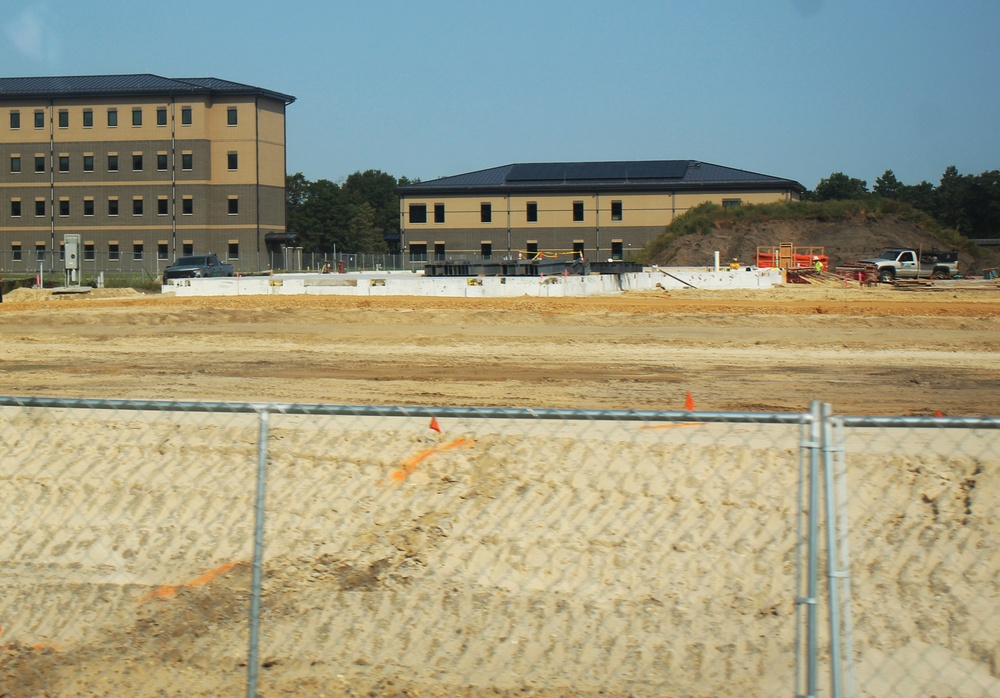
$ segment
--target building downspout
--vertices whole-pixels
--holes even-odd
[[[511,208],[510,195],[509,193],[505,195],[507,212],[507,228],[506,232],[507,242],[507,258],[510,259],[512,254],[511,249]]]
[[[50,225],[50,249],[52,252],[52,262],[49,270],[54,269],[56,256],[55,233],[55,177],[54,144],[54,121],[53,117],[54,109],[54,100],[49,98],[49,106],[48,111],[50,148],[49,161],[50,185],[50,203],[49,207]]]
[[[170,102],[171,144],[171,241],[170,259],[175,260],[177,256],[176,251],[177,225],[176,214],[176,134],[175,111],[175,103],[174,98],[171,94]]]
[[[257,267],[258,271],[261,270],[260,262],[261,248],[261,223],[260,200],[260,138],[259,115],[259,96],[255,96],[254,100],[255,112],[255,204],[257,251],[258,262]]]
[[[595,213],[596,227],[596,244],[597,254],[596,256],[599,262],[600,260],[600,195],[599,193],[595,193],[596,201],[596,209]]]

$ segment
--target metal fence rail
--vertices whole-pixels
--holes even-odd
[[[997,547],[1000,420],[865,420],[833,415],[820,406],[805,414],[704,413],[342,406],[0,398],[0,646],[0,695],[287,695],[729,695],[986,696],[998,689],[998,562]]]

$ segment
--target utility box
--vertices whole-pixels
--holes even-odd
[[[66,234],[64,237],[64,267],[67,271],[79,269],[81,235],[77,234]]]

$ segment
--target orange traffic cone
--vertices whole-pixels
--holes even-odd
[[[441,434],[441,429],[435,417],[432,417],[429,426],[430,429],[435,431]]]
[[[688,411],[692,411],[696,408],[690,390],[686,395],[685,405],[684,409]]]
[[[943,417],[943,413],[940,411],[936,411],[935,416],[935,417],[939,418]]]

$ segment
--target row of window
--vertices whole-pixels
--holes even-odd
[[[117,242],[109,242],[107,252],[108,260],[115,261],[122,259],[122,252]],[[93,242],[85,242],[83,246],[83,261],[96,261],[96,249]],[[239,242],[232,241],[228,245],[228,253],[226,261],[234,261],[239,259]],[[132,259],[141,260],[145,258],[145,245],[141,242],[134,242],[132,250]],[[11,243],[11,261],[24,261],[21,243]],[[157,260],[169,260],[169,248],[167,242],[160,242],[157,246]],[[35,243],[35,261],[45,261],[47,249],[45,243]],[[181,256],[189,256],[194,254],[194,247],[193,242],[184,242],[182,249]],[[60,260],[65,260],[65,245],[60,245],[59,256]]]
[[[70,109],[58,109],[56,117],[58,128],[70,128]],[[118,108],[114,107],[108,107],[106,113],[106,125],[110,128],[115,128],[119,125]],[[168,107],[155,107],[155,118],[157,126],[168,126]],[[182,126],[191,126],[193,121],[193,112],[191,106],[180,106],[181,115],[180,122]],[[94,110],[90,108],[84,108],[81,113],[83,128],[90,128],[94,127]],[[33,111],[34,128],[39,129],[45,128],[45,109],[37,109]],[[132,107],[132,126],[143,126],[143,107]],[[238,112],[237,107],[227,107],[227,126],[238,126]],[[11,129],[21,129],[21,112],[17,110],[12,110],[9,115]]]
[[[411,242],[409,246],[410,261],[428,261],[428,244],[424,242]],[[539,248],[537,241],[527,241],[525,250],[518,251],[527,260],[542,259],[542,252]],[[434,242],[433,261],[447,261],[446,246],[445,242]],[[624,249],[623,241],[614,239],[611,243],[611,258],[615,260],[622,260]],[[481,241],[480,256],[483,260],[490,260],[493,255],[493,246],[491,241]],[[573,248],[574,258],[578,257],[582,259],[585,254],[584,241],[573,241]]]
[[[414,224],[428,223],[428,208],[426,204],[409,204],[409,223]],[[611,221],[623,221],[623,206],[621,200],[613,200],[610,207]],[[528,222],[538,222],[539,218],[538,202],[526,202],[526,218]],[[572,208],[573,222],[581,222],[585,220],[584,201],[574,201]],[[480,206],[480,219],[482,223],[492,223],[492,202],[482,202]],[[445,223],[445,203],[436,203],[433,207],[433,223]]]
[[[181,200],[181,214],[191,216],[194,212],[194,197],[185,195]],[[47,199],[37,197],[34,201],[34,216],[39,217],[46,217]],[[65,217],[71,215],[71,201],[67,198],[62,198],[57,203],[58,216]],[[107,200],[107,216],[119,216],[119,198],[110,196]],[[145,214],[144,197],[139,196],[132,199],[132,214],[137,216]],[[239,212],[239,198],[235,196],[230,196],[227,201],[227,214],[236,216]],[[21,199],[13,198],[10,203],[10,217],[22,217],[22,203]],[[165,197],[157,197],[157,215],[169,215],[169,199]],[[93,198],[83,198],[83,216],[95,216],[95,202]]]
[[[161,152],[156,154],[156,171],[165,171],[169,170],[170,160],[169,153]],[[37,153],[34,157],[34,173],[46,173],[48,156]],[[59,154],[56,159],[57,170],[61,173],[70,173],[70,156],[66,154]],[[119,172],[120,156],[116,153],[108,153],[107,158],[107,172]],[[95,168],[95,158],[93,154],[85,153],[82,157],[82,172],[93,172]],[[132,172],[141,172],[144,168],[144,153],[138,152],[132,154]],[[193,153],[185,150],[181,155],[181,170],[186,171],[193,170]],[[15,174],[22,172],[22,159],[20,154],[11,154],[10,159],[10,173]],[[232,151],[227,154],[227,166],[230,171],[238,170],[239,157],[237,152]]]

